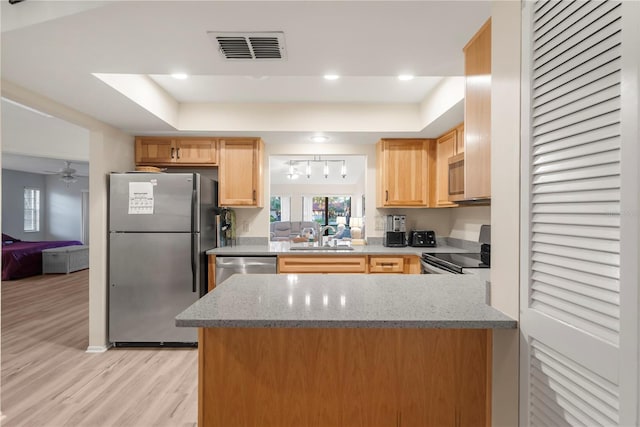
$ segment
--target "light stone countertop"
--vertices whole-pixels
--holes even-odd
[[[406,255],[420,255],[424,252],[457,253],[467,253],[471,251],[457,247],[440,245],[436,247],[385,247],[381,245],[370,245],[352,246],[353,250],[291,250],[292,245],[288,242],[271,242],[267,245],[242,245],[217,248],[206,251],[206,255],[227,256],[262,256],[287,254],[304,255],[311,255],[315,256],[324,254],[329,255],[337,254],[344,255],[395,255],[399,254]],[[302,244],[293,244],[295,245],[302,246]]]
[[[517,328],[517,322],[493,308],[485,304],[485,283],[473,275],[386,275],[382,274],[332,275],[315,274],[287,275],[256,274],[252,275],[235,275],[228,279],[176,317],[176,325],[181,327],[332,328],[456,328],[491,329]]]

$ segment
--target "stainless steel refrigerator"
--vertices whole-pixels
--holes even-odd
[[[192,345],[197,342],[197,330],[193,328],[176,328],[174,317],[207,292],[207,263],[205,251],[214,247],[216,241],[215,212],[217,205],[217,182],[193,173],[111,173],[109,182],[109,339],[115,346],[140,345]]]

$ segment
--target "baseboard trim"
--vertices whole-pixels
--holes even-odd
[[[100,346],[88,346],[86,353],[101,353],[106,352],[111,345],[109,344],[110,345]]]

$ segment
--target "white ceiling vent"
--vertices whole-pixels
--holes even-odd
[[[208,32],[208,34],[217,45],[220,52],[226,60],[280,60],[285,58],[284,32],[250,32],[246,33],[228,32]]]

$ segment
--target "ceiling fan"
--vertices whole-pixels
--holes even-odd
[[[52,173],[59,175],[59,179],[67,184],[76,183],[78,175],[76,174],[77,170],[71,167],[71,161],[65,161],[65,167],[55,172],[53,171],[46,171]]]

